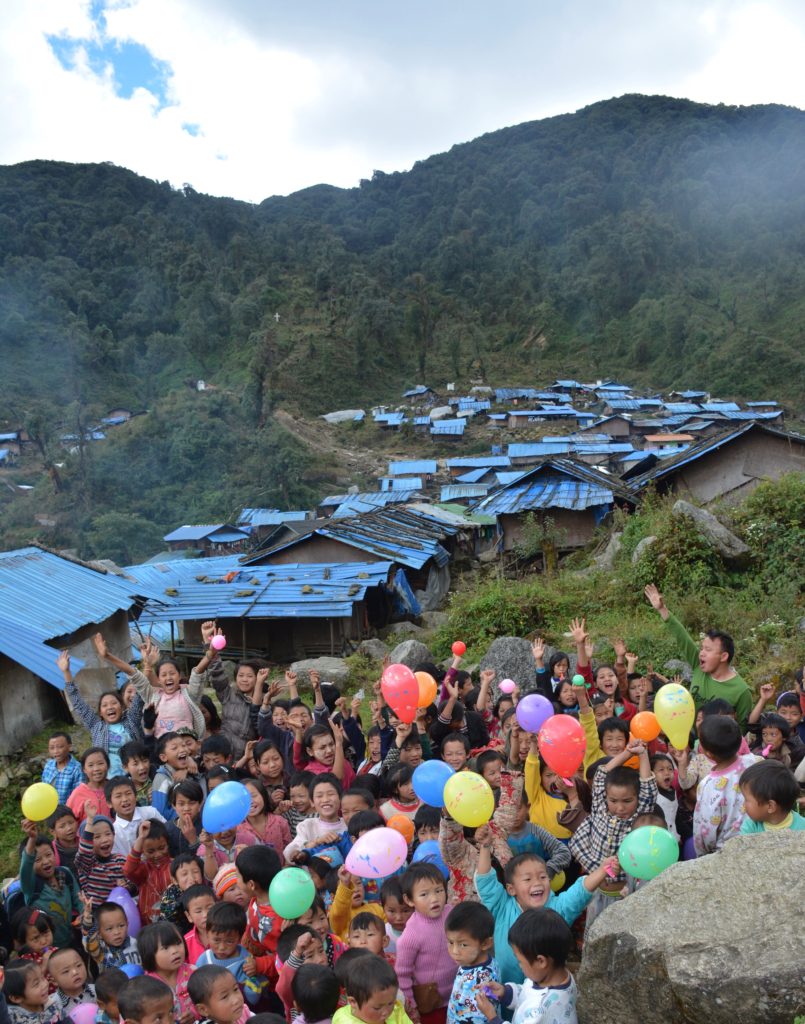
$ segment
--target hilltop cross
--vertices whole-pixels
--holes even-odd
[[[276,323],[279,323],[281,318],[280,319],[280,315],[277,311],[273,317]]]

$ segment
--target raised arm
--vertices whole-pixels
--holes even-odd
[[[68,650],[62,650],[57,659],[57,665],[61,672],[65,681],[65,691],[70,700],[73,709],[80,719],[83,725],[90,731],[99,722],[99,717],[85,701],[74,682],[70,667],[70,659]]]
[[[108,650],[105,640],[100,632],[93,636],[92,640],[97,654],[100,660],[109,662],[116,670],[124,672],[128,676],[134,676],[137,671],[132,665],[118,658]]]
[[[773,684],[761,684],[759,691],[759,697],[748,717],[748,726],[755,726],[759,721],[767,705],[774,698],[775,688]]]

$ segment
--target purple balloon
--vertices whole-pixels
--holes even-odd
[[[696,859],[697,855],[695,849],[694,838],[691,836],[684,842],[682,855],[682,859],[686,861],[689,860]]]
[[[550,701],[542,695],[534,694],[528,694],[516,705],[516,718],[522,729],[531,733],[537,733],[545,722],[554,715],[554,708]]]
[[[136,938],[142,926],[141,919],[137,905],[127,890],[123,887],[116,887],[112,889],[107,898],[109,902],[115,903],[123,909],[125,915],[128,923],[128,928],[129,934],[132,938]]]

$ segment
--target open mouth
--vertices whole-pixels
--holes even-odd
[[[528,894],[530,902],[541,903],[545,897],[545,888],[541,886],[539,887],[534,887],[530,889]]]

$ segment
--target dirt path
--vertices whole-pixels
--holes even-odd
[[[322,420],[311,421],[297,418],[282,409],[277,409],[273,414],[276,422],[295,436],[313,451],[327,459],[336,471],[340,470],[347,475],[358,474],[376,476],[382,473],[386,467],[386,457],[367,449],[349,448],[335,439],[333,426]]]

